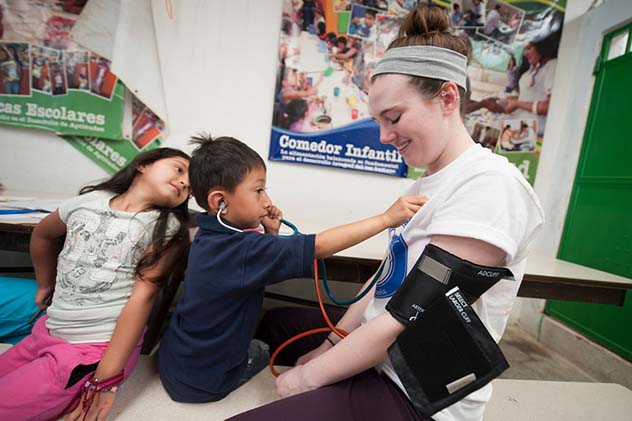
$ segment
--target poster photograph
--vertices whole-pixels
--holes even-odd
[[[109,69],[109,61],[83,49],[70,38],[70,32],[82,8],[64,8],[60,2],[49,0],[0,0],[0,29],[0,124],[48,130],[62,135],[93,136],[109,139],[123,139],[124,86]]]
[[[391,41],[396,37],[403,18],[419,2],[408,0],[382,0],[342,1],[322,0],[301,2],[285,0],[280,33],[278,63],[269,158],[273,160],[373,172],[395,176],[417,178],[424,169],[408,168],[394,149],[379,142],[379,129],[368,114],[367,97],[372,71]],[[475,141],[508,159],[519,168],[527,180],[533,184],[544,137],[549,104],[553,91],[553,84],[566,0],[521,1],[481,0],[445,0],[430,2],[444,9],[451,22],[452,32],[467,39],[471,47],[468,69],[470,86],[464,119],[469,133]],[[358,154],[357,150],[366,150],[367,154]]]

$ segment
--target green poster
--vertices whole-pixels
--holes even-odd
[[[66,135],[93,136],[109,139],[123,139],[124,86],[110,70],[110,64],[108,60],[82,48],[71,40],[70,32],[81,10],[79,6],[67,6],[68,2],[23,0],[0,0],[1,21],[0,32],[0,124],[47,130]]]
[[[67,136],[63,138],[83,154],[109,173],[113,174],[126,166],[140,151],[133,142],[126,140],[111,141],[92,137],[79,137]],[[162,140],[156,139],[144,148],[144,150],[150,150],[160,146]]]
[[[125,167],[140,152],[158,147],[163,141],[164,122],[135,97],[132,98],[132,140],[106,140],[95,137],[61,136],[74,147],[101,167],[112,174]]]

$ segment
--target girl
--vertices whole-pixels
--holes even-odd
[[[286,119],[284,123],[284,127],[291,131],[301,133],[305,133],[317,131],[319,129],[312,125],[309,119],[310,112],[310,106],[306,100],[302,99],[297,99],[290,101],[286,108]]]
[[[461,118],[466,89],[468,41],[450,33],[449,19],[443,8],[419,5],[404,19],[398,35],[374,70],[369,95],[369,111],[380,127],[380,142],[394,146],[409,166],[426,168],[425,173],[409,187],[408,194],[424,194],[429,201],[405,224],[392,232],[388,252],[389,270],[384,270],[372,292],[351,306],[337,323],[337,327],[351,333],[343,339],[331,334],[310,349],[298,342],[293,350],[287,347],[286,360],[296,361],[296,366],[280,375],[276,381],[278,395],[288,398],[234,417],[233,421],[286,419],[317,420],[421,420],[386,352],[405,327],[384,309],[429,243],[470,262],[485,266],[507,266],[515,276],[516,281],[501,280],[471,305],[496,342],[500,340],[524,272],[528,246],[543,221],[543,214],[535,193],[515,166],[472,140]],[[271,353],[284,340],[296,333],[323,325],[322,316],[313,316],[309,309],[272,309],[261,323],[258,338],[269,344]],[[491,386],[487,385],[432,416],[435,421],[460,420],[482,420],[484,407],[491,394]]]
[[[12,396],[0,404],[0,419],[49,420],[74,409],[67,419],[105,419],[112,405],[119,385],[131,372],[138,358],[143,331],[156,294],[177,263],[185,259],[189,241],[187,227],[188,217],[187,204],[190,191],[188,173],[189,157],[183,151],[167,148],[159,148],[140,154],[125,168],[103,183],[83,188],[78,196],[62,203],[58,209],[40,222],[33,231],[30,249],[38,285],[35,302],[44,309],[52,296],[52,303],[27,338],[0,356],[0,396]],[[58,257],[59,242],[65,235],[65,242]],[[75,407],[76,401],[81,395],[81,403]]]

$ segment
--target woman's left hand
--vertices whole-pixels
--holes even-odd
[[[276,379],[276,390],[278,395],[283,398],[291,396],[308,391],[316,389],[317,388],[308,386],[304,379],[303,373],[304,371],[304,366],[300,365],[289,370],[279,375]]]
[[[105,421],[114,403],[116,392],[96,392],[93,401],[88,410],[87,414],[84,413],[82,404],[86,394],[91,392],[83,392],[80,402],[71,413],[66,416],[65,421]]]

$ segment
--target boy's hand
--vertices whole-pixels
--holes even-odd
[[[281,220],[283,216],[282,211],[278,208],[272,204],[268,210],[268,215],[262,220],[262,224],[266,233],[269,234],[278,235],[281,223],[280,219]]]
[[[386,223],[389,228],[394,228],[399,226],[411,218],[420,208],[424,204],[428,201],[428,197],[421,195],[415,196],[403,196],[397,199],[397,201],[383,213]]]

